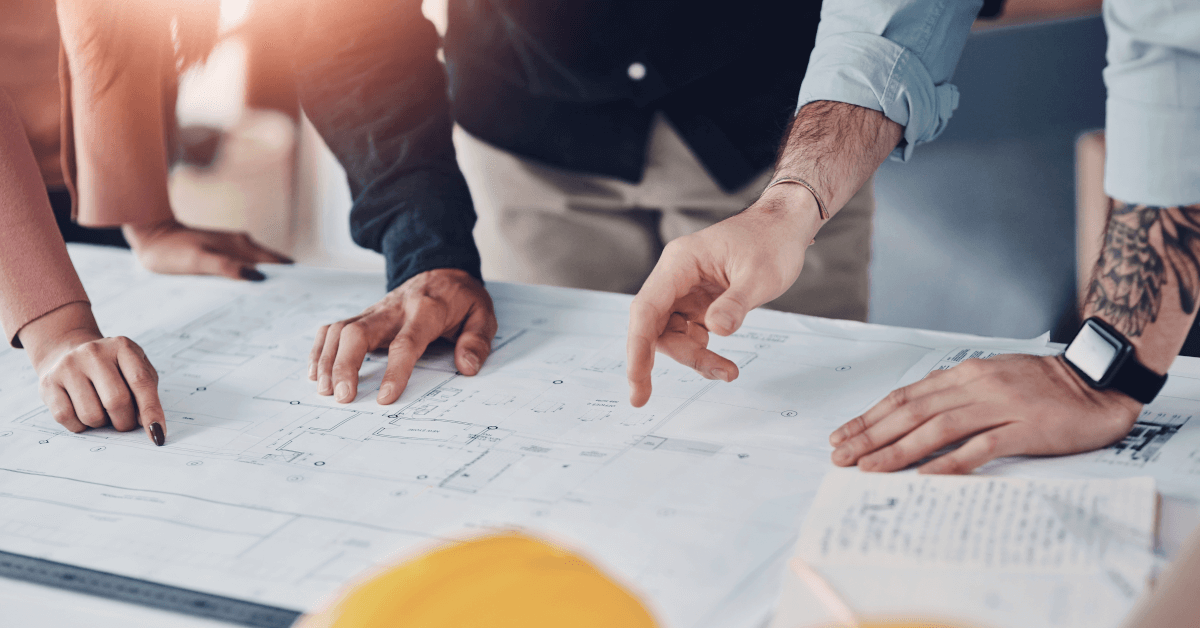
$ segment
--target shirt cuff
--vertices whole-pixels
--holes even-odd
[[[866,33],[842,33],[819,40],[811,55],[807,73],[801,87],[797,110],[810,102],[823,101],[842,102],[880,111],[891,120],[904,127],[904,136],[891,157],[904,162],[911,157],[914,147],[931,141],[941,134],[958,104],[958,90],[950,83],[935,85],[929,71],[917,57],[904,47],[883,37]]]
[[[1106,144],[1105,191],[1108,196],[1129,203],[1168,207],[1200,203],[1200,144],[1195,141],[1200,135],[1200,109],[1137,102],[1111,96],[1106,100]]]

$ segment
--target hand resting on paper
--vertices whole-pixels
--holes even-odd
[[[309,378],[318,382],[318,394],[333,395],[338,402],[349,403],[355,399],[358,383],[358,373],[368,352],[384,347],[388,348],[388,363],[377,398],[380,404],[389,405],[398,399],[406,387],[415,364],[430,343],[440,338],[456,341],[454,361],[457,369],[464,375],[476,375],[490,353],[497,326],[492,300],[481,282],[463,270],[444,268],[424,272],[411,278],[357,316],[318,329],[310,357]]]
[[[260,281],[266,277],[254,267],[259,263],[278,263],[289,264],[293,261],[262,246],[243,233],[199,229],[186,226],[173,220],[147,225],[124,225],[123,232],[142,266],[153,272],[165,274],[217,275],[237,280]]]
[[[963,445],[920,466],[920,473],[964,474],[995,458],[1016,455],[1061,455],[1101,448],[1123,437],[1132,427],[1142,405],[1119,391],[1091,389],[1059,356],[1002,355],[985,360],[968,360],[953,368],[934,372],[921,381],[894,391],[868,411],[837,429],[830,437],[833,462],[840,466],[858,465],[863,471],[884,472],[899,470],[917,462],[945,446],[967,439]]]
[[[56,421],[74,433],[110,425],[121,432],[143,427],[153,443],[161,445],[165,442],[165,417],[157,391],[158,375],[139,345],[124,337],[105,338],[100,332],[88,304],[76,302],[65,305],[25,325],[20,331],[19,340],[26,349],[39,377],[41,396]]]

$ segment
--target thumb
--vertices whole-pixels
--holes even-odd
[[[741,326],[746,315],[753,309],[770,300],[770,295],[760,287],[751,282],[743,282],[733,285],[727,289],[711,303],[706,312],[704,322],[706,327],[712,332],[722,336],[727,336],[737,331]]]
[[[465,375],[476,375],[491,352],[491,344],[497,330],[497,322],[490,310],[476,309],[467,319],[456,343],[455,358],[456,368]]]

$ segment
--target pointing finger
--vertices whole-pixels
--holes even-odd
[[[158,375],[156,371],[140,350],[135,351],[136,345],[119,348],[117,358],[123,377],[133,395],[137,410],[137,418],[152,442],[159,446],[165,445],[166,433],[166,420],[158,392]]]

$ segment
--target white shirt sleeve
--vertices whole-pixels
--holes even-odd
[[[1200,2],[1189,0],[1105,0],[1103,14],[1108,37],[1107,66],[1103,74],[1107,88],[1105,190],[1109,196],[1128,203],[1164,206],[1200,204]]]

